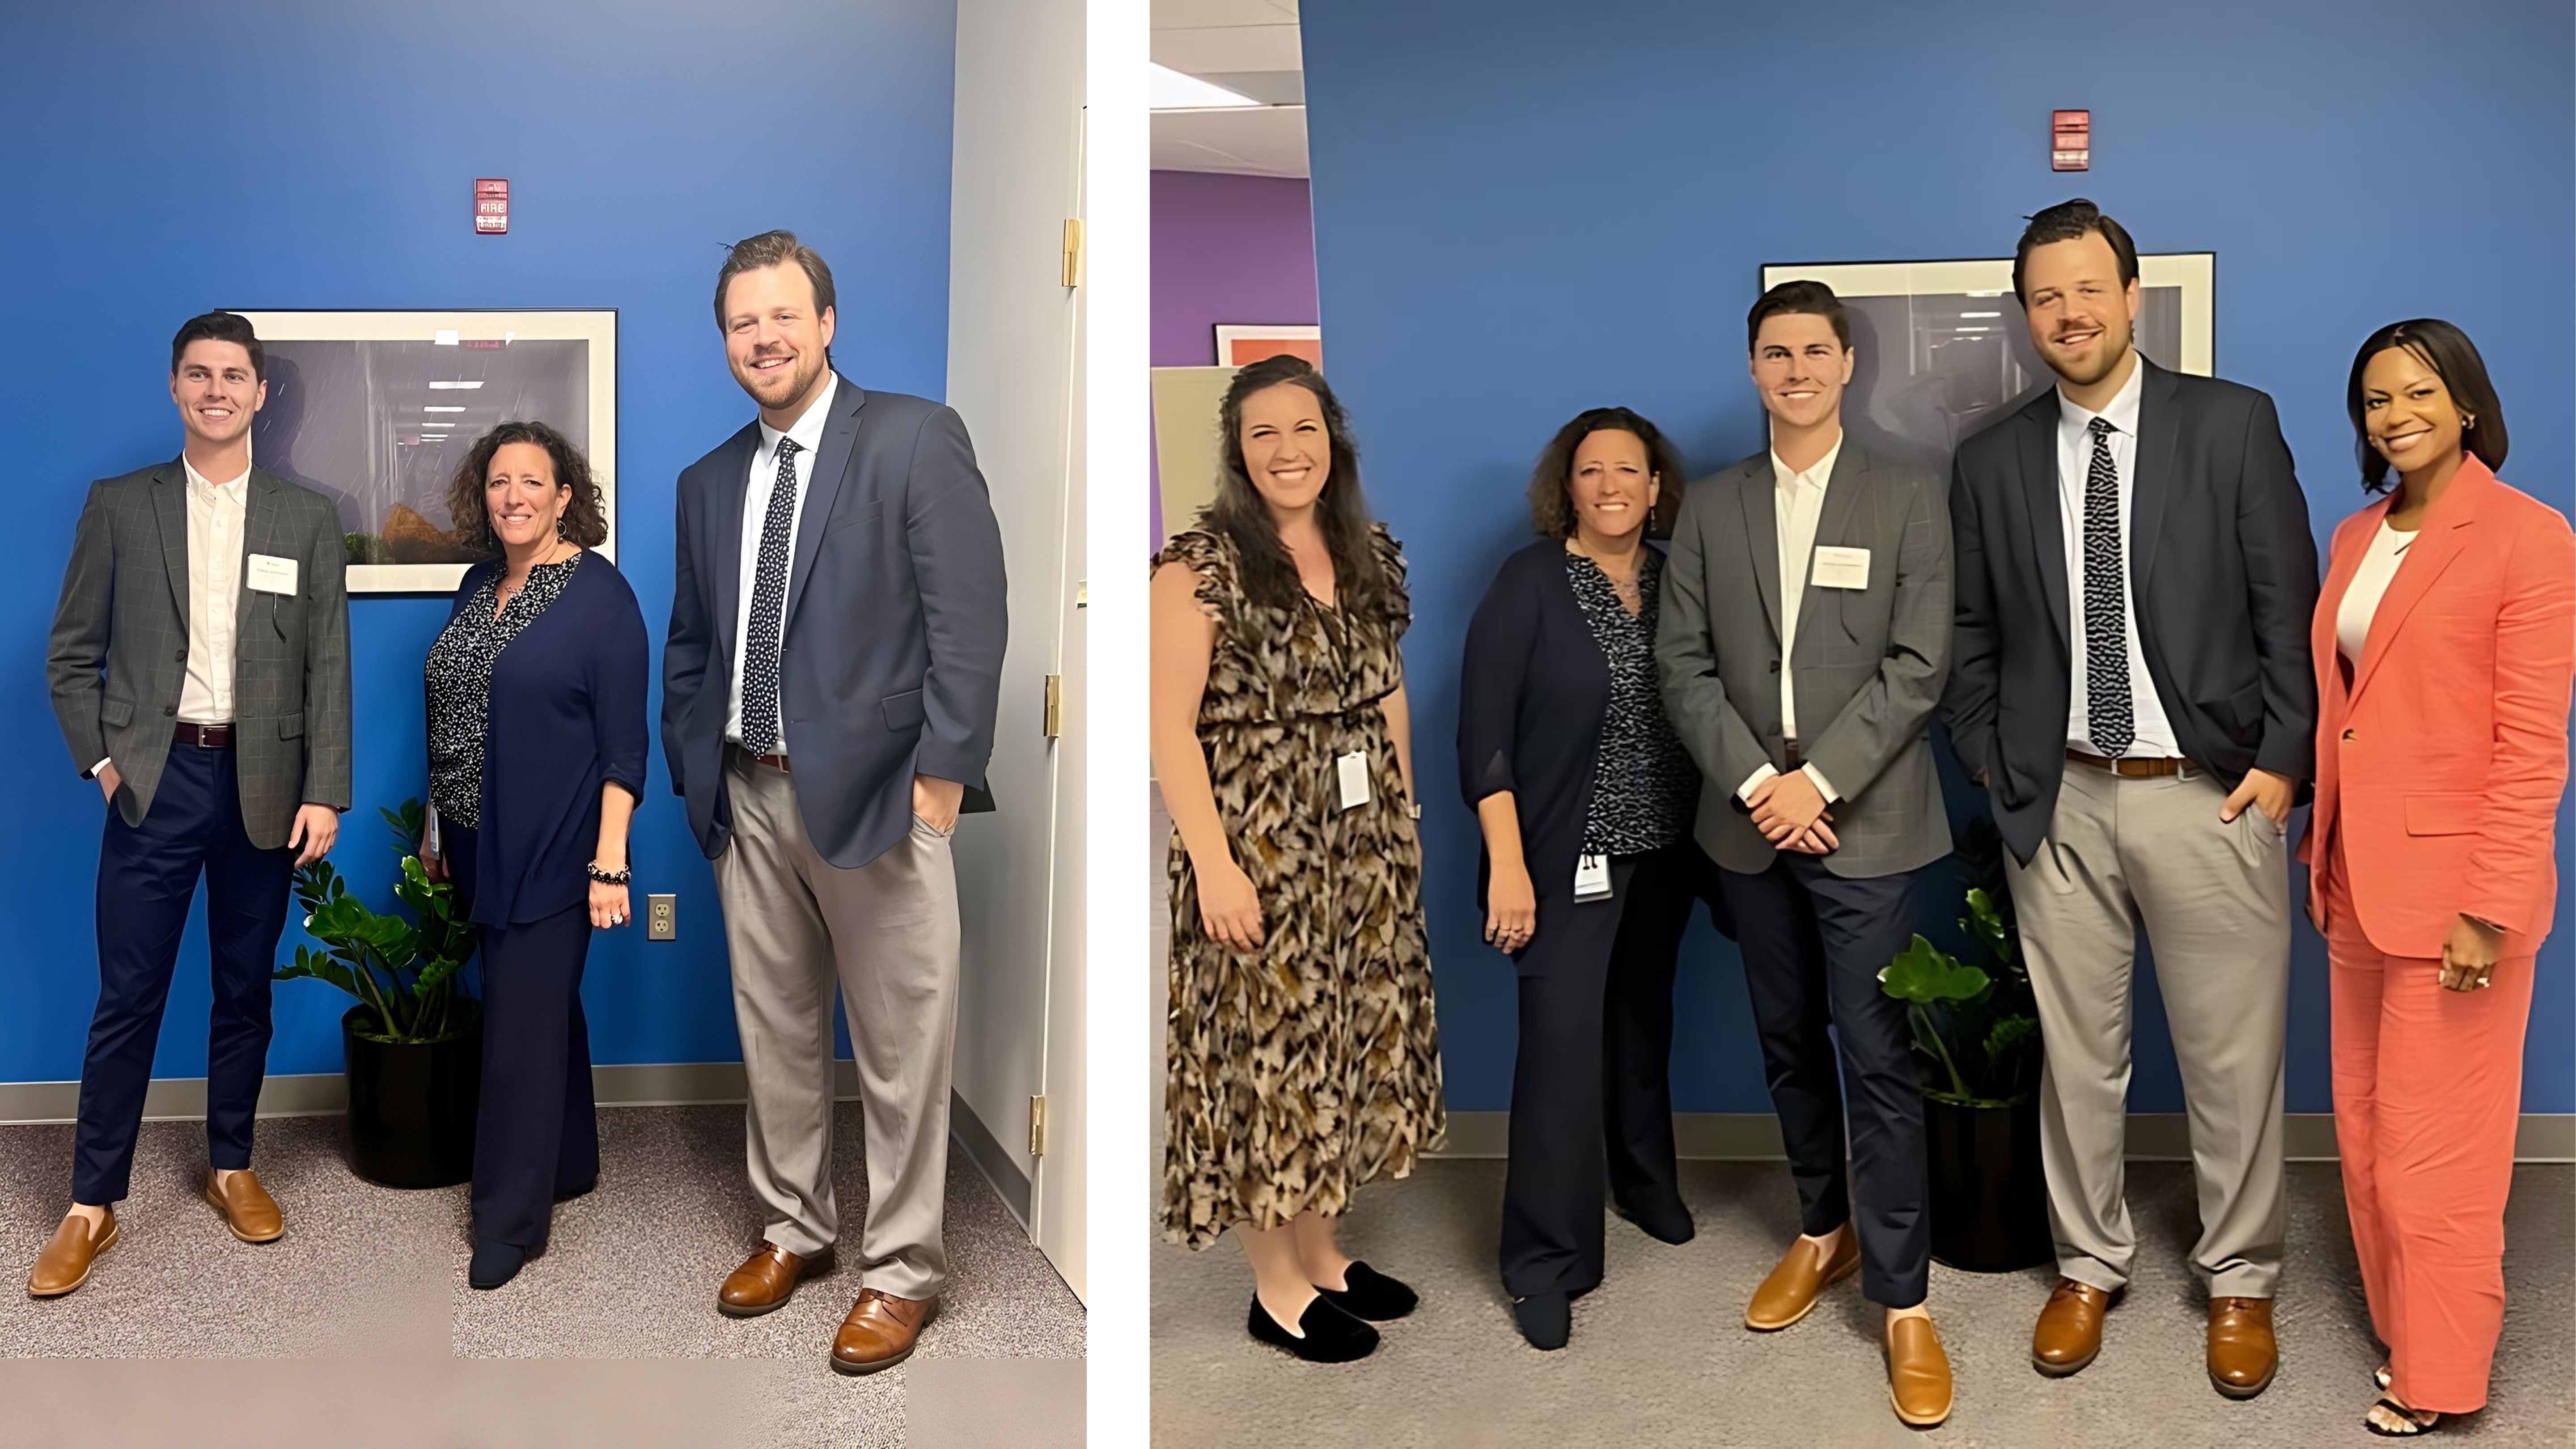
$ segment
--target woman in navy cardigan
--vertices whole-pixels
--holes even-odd
[[[592,929],[620,927],[630,919],[627,826],[644,789],[649,648],[640,609],[629,585],[607,559],[589,550],[607,537],[599,490],[583,457],[564,436],[538,422],[506,422],[479,440],[458,470],[449,499],[457,539],[501,554],[470,569],[425,665],[432,809],[422,858],[433,879],[452,879],[462,911],[480,927],[485,1038],[472,1193],[475,1241],[469,1284],[496,1289],[548,1242],[552,1203],[589,1190],[598,1175],[597,1133],[580,981]]]
[[[1690,835],[1700,777],[1663,713],[1654,659],[1661,552],[1646,539],[1668,531],[1684,483],[1680,455],[1650,422],[1622,407],[1585,411],[1559,431],[1537,464],[1528,494],[1538,541],[1507,558],[1469,625],[1461,691],[1459,751],[1464,799],[1478,814],[1485,850],[1479,877],[1487,940],[1513,958],[1519,974],[1519,1028],[1500,1254],[1503,1280],[1523,1336],[1541,1350],[1563,1347],[1570,1331],[1570,1301],[1601,1282],[1605,1254],[1604,1173],[1615,1208],[1662,1242],[1680,1244],[1694,1233],[1679,1192],[1668,1073],[1676,953],[1694,898],[1704,893],[1707,865]]]

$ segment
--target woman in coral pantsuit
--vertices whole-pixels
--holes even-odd
[[[2554,815],[2566,779],[2571,675],[2576,675],[2576,536],[2562,515],[2495,478],[2507,450],[2502,411],[2478,353],[2458,328],[2434,319],[2382,327],[2355,357],[2348,395],[2367,487],[2386,496],[2339,526],[2311,634],[2320,698],[2315,809],[2301,855],[2310,868],[2309,914],[2329,941],[2335,1114],[2349,1214],[2374,1326],[2390,1353],[2366,1426],[2384,1436],[2414,1435],[2483,1405],[2504,1307],[2501,1260],[2534,962],[2555,908]]]

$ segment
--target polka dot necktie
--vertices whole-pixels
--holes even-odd
[[[2119,530],[2118,478],[2107,441],[2113,426],[2097,416],[2088,425],[2093,445],[2086,485],[2083,540],[2086,667],[2088,727],[2094,746],[2107,757],[2121,757],[2135,740],[2126,628],[2125,570]]]
[[[779,716],[781,637],[797,496],[797,482],[793,460],[801,445],[784,437],[778,442],[778,468],[763,523],[743,665],[742,745],[754,755],[778,752],[784,745]]]

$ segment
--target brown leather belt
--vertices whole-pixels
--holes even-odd
[[[785,753],[753,754],[738,745],[729,742],[727,748],[735,755],[748,762],[772,768],[784,773],[792,773],[789,757]]]
[[[2066,759],[2123,778],[2159,778],[2176,776],[2187,770],[2199,771],[2200,767],[2186,758],[2108,758],[2069,748],[2066,752]]]
[[[229,723],[219,724],[202,724],[178,722],[174,731],[174,743],[209,749],[226,749],[231,747],[233,726]]]

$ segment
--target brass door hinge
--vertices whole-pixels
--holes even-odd
[[[1042,1095],[1034,1095],[1029,1098],[1029,1154],[1033,1156],[1044,1156],[1046,1136],[1046,1098]]]
[[[1068,288],[1080,287],[1082,280],[1084,224],[1081,219],[1073,218],[1064,221],[1061,285]]]
[[[1062,696],[1062,675],[1049,673],[1045,678],[1043,736],[1052,739],[1060,737],[1061,731]]]

